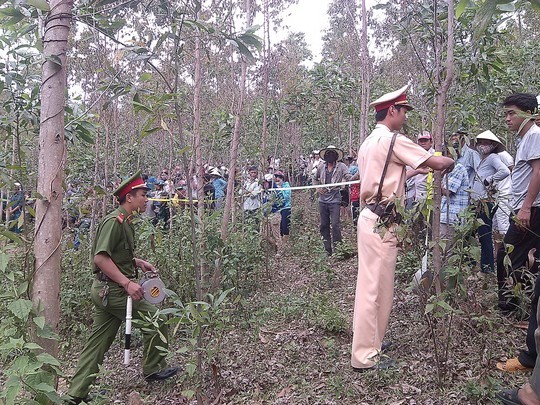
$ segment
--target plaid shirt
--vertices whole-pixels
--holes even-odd
[[[458,215],[469,206],[469,194],[467,191],[469,188],[469,176],[466,168],[460,163],[456,162],[454,169],[443,178],[442,186],[450,192],[450,197],[443,196],[441,204],[441,223],[446,224],[456,224],[459,220]],[[447,212],[449,212],[449,217],[450,221],[448,221]]]

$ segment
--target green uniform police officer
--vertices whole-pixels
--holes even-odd
[[[134,257],[135,243],[135,233],[131,221],[133,215],[144,211],[148,200],[146,194],[149,189],[142,179],[139,171],[120,185],[114,193],[121,205],[104,218],[97,229],[92,251],[95,278],[91,291],[91,298],[95,308],[95,314],[91,334],[80,356],[78,365],[68,392],[70,403],[79,403],[87,397],[91,385],[107,351],[116,337],[118,330],[126,316],[126,304],[128,295],[133,298],[133,319],[140,319],[140,313],[153,314],[158,309],[143,299],[143,291],[140,285],[134,280],[137,276],[137,268],[141,268],[144,272],[157,272],[150,262]],[[167,348],[167,342],[162,340],[161,336],[167,337],[167,326],[163,318],[159,330],[143,331],[144,350],[143,373],[147,381],[157,381],[166,379],[178,373],[178,367],[167,367],[165,360],[166,353],[157,347]]]

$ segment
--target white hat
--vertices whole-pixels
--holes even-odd
[[[220,177],[222,177],[222,175],[218,168],[214,167],[210,170],[209,170],[208,174],[213,175]]]
[[[503,145],[503,144],[500,140],[494,133],[489,130],[485,131],[476,136],[477,141],[478,140],[481,139],[488,140],[499,143],[499,144]]]
[[[424,139],[428,139],[432,140],[433,138],[430,132],[426,131],[421,131],[417,136],[417,140]]]
[[[338,154],[338,158],[337,161],[341,160],[343,158],[344,152],[340,149],[332,145],[329,145],[327,148],[320,150],[319,155],[324,161],[325,157],[325,154],[329,151],[334,151]]]
[[[370,103],[370,107],[374,107],[377,112],[388,108],[392,106],[404,106],[411,110],[414,108],[408,104],[406,92],[410,86],[406,85],[398,90],[385,94],[376,100]]]

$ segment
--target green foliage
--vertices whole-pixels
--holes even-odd
[[[60,398],[55,390],[55,377],[63,374],[59,361],[50,355],[43,352],[41,347],[32,340],[31,331],[41,338],[58,339],[46,323],[44,317],[40,315],[40,308],[35,309],[31,301],[26,298],[29,284],[21,270],[10,264],[12,258],[4,251],[0,251],[0,274],[5,281],[3,291],[0,295],[0,311],[3,315],[0,325],[0,360],[2,377],[5,381],[0,396],[0,400],[8,405],[15,404],[37,404],[60,403]]]
[[[333,252],[333,257],[337,260],[347,260],[355,256],[356,256],[357,252],[356,251],[356,247],[351,245],[346,242],[342,241],[342,242],[336,244],[335,248]]]
[[[81,314],[91,314],[93,309],[93,305],[90,299],[90,288],[94,279],[93,271],[90,260],[91,239],[89,233],[84,233],[80,234],[80,247],[75,249],[73,243],[75,235],[74,229],[69,231],[64,239],[64,253],[62,259],[61,296],[61,311],[63,320],[60,324],[60,333],[67,338],[63,344],[69,348],[85,339],[92,317],[81,317]]]
[[[335,302],[335,298],[327,293],[315,293],[308,296],[304,295],[293,294],[285,295],[281,297],[270,297],[271,303],[261,309],[255,314],[255,318],[260,322],[264,323],[277,317],[281,320],[288,322],[301,319],[307,321],[309,325],[316,327],[324,331],[337,334],[344,333],[348,330],[349,325],[346,317]]]
[[[219,351],[219,334],[224,332],[230,320],[228,313],[230,308],[229,296],[232,289],[214,295],[208,294],[205,301],[182,302],[176,295],[171,296],[174,301],[173,307],[160,311],[156,316],[169,314],[169,323],[172,327],[171,337],[174,337],[179,347],[176,351],[186,357],[185,368],[188,376],[192,379],[200,379],[204,376],[196,374],[197,370],[198,358],[203,355],[205,364],[212,364],[214,355]],[[189,397],[193,396],[195,390],[187,389],[182,393]],[[206,342],[205,346],[201,346],[202,342]]]
[[[500,391],[500,383],[494,378],[490,376],[486,376],[486,378],[480,381],[476,380],[477,381],[468,380],[465,384],[464,391],[467,396],[470,400],[477,401],[481,401],[487,398],[495,398],[496,393]]]
[[[349,326],[346,317],[335,303],[335,297],[330,296],[327,294],[316,294],[310,298],[309,305],[309,318],[311,323],[315,326],[332,333],[345,333],[348,329]]]

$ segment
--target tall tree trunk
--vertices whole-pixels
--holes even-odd
[[[348,146],[348,155],[351,156],[351,157],[356,155],[356,152],[354,151],[353,142],[353,117],[351,114],[348,121],[349,121]]]
[[[45,20],[43,44],[45,60],[42,67],[41,105],[38,170],[37,192],[44,198],[36,200],[36,219],[34,252],[35,256],[35,269],[31,294],[35,307],[41,309],[46,323],[57,332],[60,312],[59,302],[62,222],[61,215],[63,192],[63,184],[65,175],[66,147],[64,135],[64,116],[66,85],[66,73],[68,40],[72,18],[73,0],[49,0],[50,10]],[[37,342],[49,353],[55,357],[58,353],[58,344],[57,340],[37,338]]]
[[[447,53],[445,67],[446,77],[442,80],[442,69],[440,66],[437,70],[439,90],[437,96],[437,110],[435,132],[434,138],[436,151],[441,151],[441,147],[444,134],[447,95],[453,80],[454,74],[454,66],[453,62],[454,48],[454,5],[453,0],[447,0],[448,19],[447,32],[447,40],[446,49]],[[432,229],[432,234],[434,239],[433,258],[433,269],[435,277],[435,286],[437,294],[441,292],[440,273],[442,266],[442,254],[440,244],[440,218],[441,190],[441,172],[435,172],[434,181],[434,211]],[[436,13],[434,17],[435,24],[438,22]]]
[[[360,144],[364,141],[368,134],[369,103],[370,93],[370,87],[371,65],[368,46],[367,23],[368,25],[366,7],[366,0],[361,0],[361,19],[362,23],[361,42],[361,80],[362,84],[361,95],[360,125],[359,131],[360,131],[359,138]]]
[[[265,162],[267,151],[267,138],[268,116],[268,100],[269,92],[268,87],[269,79],[270,47],[270,27],[269,0],[264,0],[264,27],[263,50],[263,112],[262,135],[260,158],[260,166],[261,173],[264,173],[266,168]]]
[[[199,235],[204,235],[204,225],[202,220],[204,215],[204,177],[201,136],[201,89],[202,85],[201,76],[202,64],[200,30],[198,34],[195,38],[195,50],[194,85],[193,108],[193,128],[194,140],[195,162],[195,169],[197,188],[197,197],[198,201],[197,212],[199,218],[199,222],[200,231]],[[197,300],[203,299],[203,285],[207,283],[208,273],[206,264],[204,262],[203,255],[199,255],[199,263],[195,263],[195,273],[197,288]],[[205,252],[204,238],[200,236],[200,252]]]
[[[239,86],[240,86],[240,95],[237,102],[235,114],[235,121],[231,145],[231,149],[229,171],[229,180],[227,184],[227,193],[221,229],[221,239],[226,240],[228,236],[228,225],[233,207],[235,194],[234,191],[235,185],[236,171],[241,123],[241,117],[244,105],[246,90],[247,62],[246,57],[241,54],[241,74]],[[247,27],[252,26],[253,17],[251,5],[251,0],[245,0],[246,16]],[[221,266],[217,266],[214,272],[212,283],[213,290],[217,289],[221,282]]]

